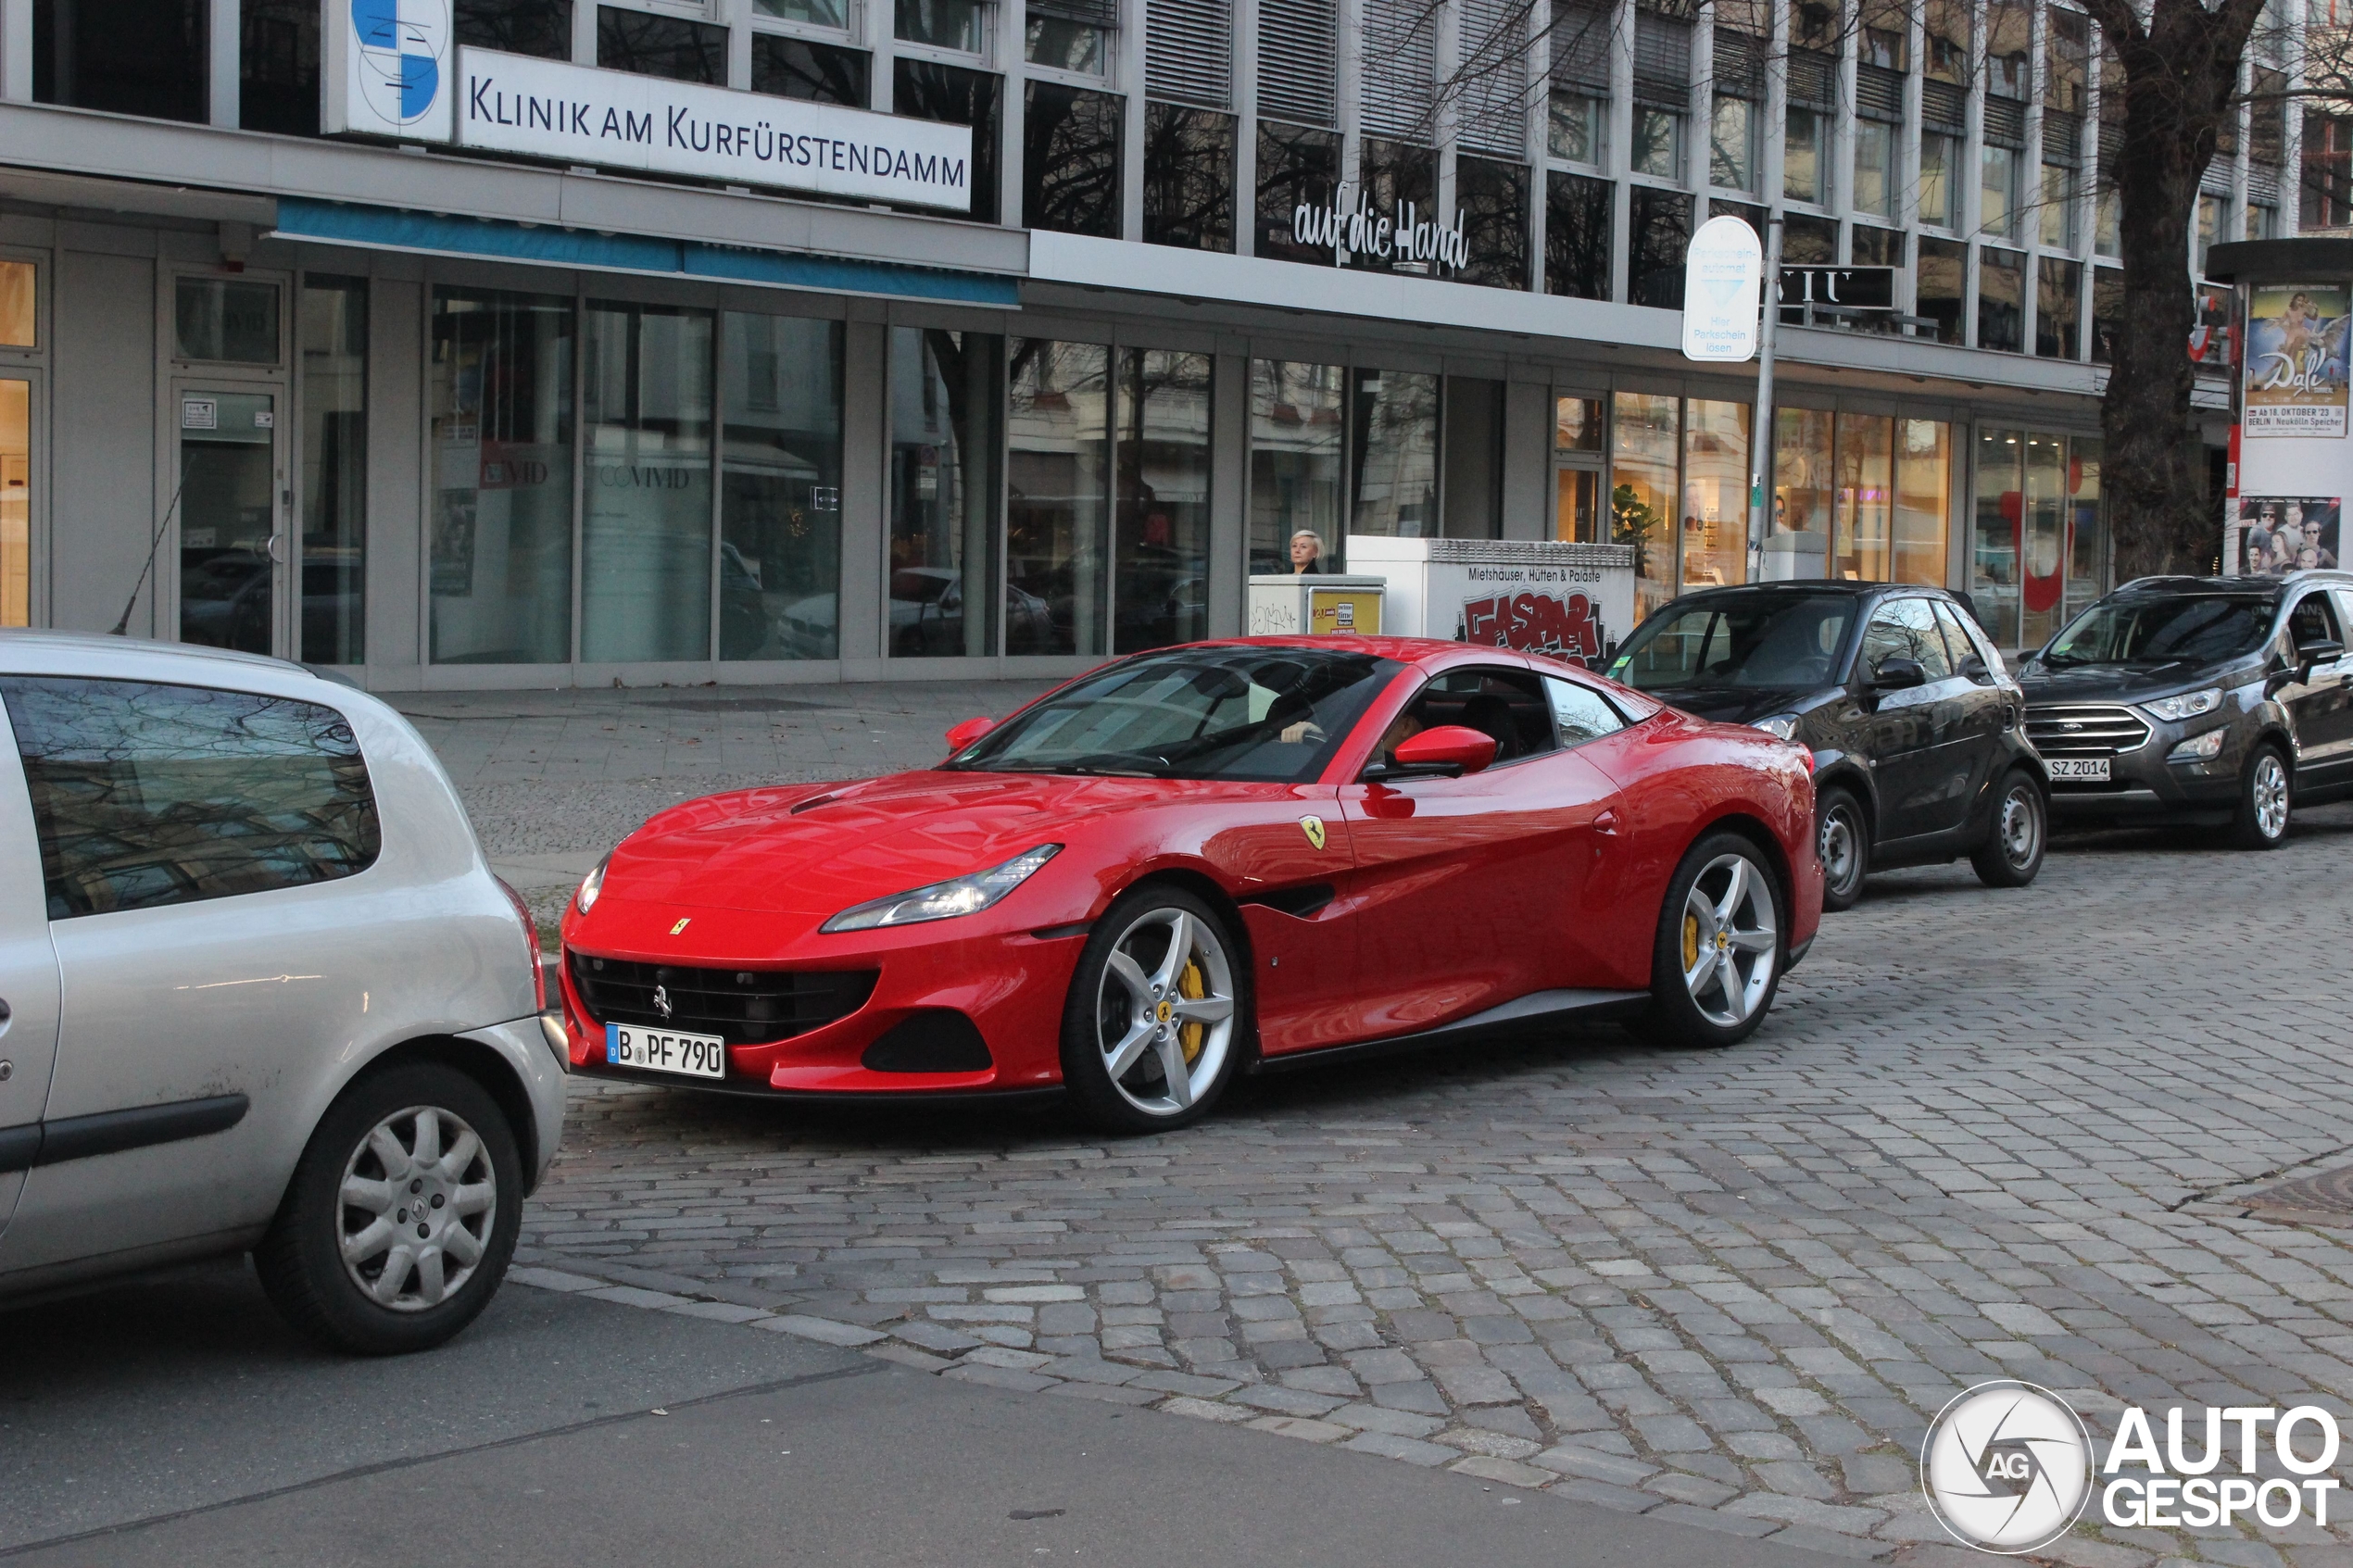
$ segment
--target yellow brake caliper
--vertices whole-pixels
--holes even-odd
[[[1694,915],[1687,914],[1683,922],[1682,938],[1683,966],[1687,974],[1696,963],[1699,952],[1700,924]]]
[[[1205,1035],[1205,1025],[1198,1022],[1189,1022],[1180,1025],[1178,1033],[1181,1047],[1188,1064],[1196,1060],[1202,1047]],[[1206,995],[1205,979],[1198,963],[1189,961],[1180,976],[1177,988],[1181,996],[1190,999],[1199,999]]]

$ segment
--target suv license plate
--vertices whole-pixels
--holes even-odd
[[[722,1037],[648,1029],[643,1027],[613,1023],[608,1025],[607,1062],[610,1065],[712,1079],[724,1077],[726,1065],[725,1046]]]
[[[2055,781],[2109,782],[2111,759],[2107,758],[2090,759],[2045,759],[2050,777]]]

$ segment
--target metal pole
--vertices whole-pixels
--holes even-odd
[[[1754,583],[1761,578],[1763,546],[1768,531],[1766,495],[1772,449],[1775,350],[1780,305],[1778,284],[1783,237],[1783,217],[1778,210],[1769,217],[1761,295],[1763,317],[1759,343],[1757,390],[1752,418],[1751,448],[1751,482],[1748,533],[1749,580]]]

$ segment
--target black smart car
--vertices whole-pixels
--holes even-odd
[[[2139,822],[2227,825],[2235,843],[2251,848],[2272,848],[2285,838],[2290,808],[2353,796],[2353,688],[2347,685],[2344,625],[2353,611],[2353,574],[2311,570],[2279,578],[2145,578],[2128,583],[2089,607],[2020,668],[2030,733],[2052,776],[2052,809],[2064,822]]]
[[[1943,590],[1898,584],[1813,581],[1703,591],[1674,600],[1650,615],[1619,648],[1606,671],[1611,677],[1705,718],[1752,724],[1811,746],[1816,759],[1817,801],[1827,909],[1844,909],[1858,897],[1867,871],[1969,858],[1981,880],[1991,886],[2023,886],[2039,872],[2046,834],[2048,779],[2024,728],[2025,699],[1966,605]]]

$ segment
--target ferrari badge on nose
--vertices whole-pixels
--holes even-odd
[[[1325,825],[1319,817],[1309,815],[1302,818],[1299,824],[1311,846],[1319,851],[1325,847],[1327,836]]]
[[[674,936],[681,934],[690,922],[692,916],[679,919],[671,929],[670,935]]]

